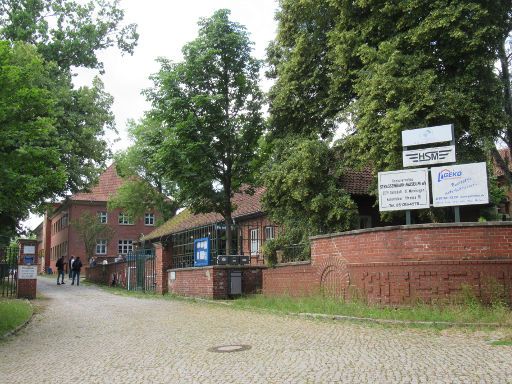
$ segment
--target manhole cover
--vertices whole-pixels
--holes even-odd
[[[222,345],[224,346],[220,346],[209,348],[208,351],[213,352],[221,353],[225,353],[238,352],[250,349],[252,347],[248,345]]]

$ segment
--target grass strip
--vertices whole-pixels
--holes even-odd
[[[473,300],[458,304],[430,304],[418,303],[413,305],[400,307],[372,305],[361,302],[345,302],[338,299],[321,296],[298,297],[280,296],[275,297],[260,295],[249,295],[228,301],[230,306],[237,309],[260,310],[283,314],[293,314],[307,317],[315,314],[331,316],[340,316],[363,319],[363,318],[405,322],[403,323],[414,322],[458,324],[462,326],[474,325],[497,324],[507,327],[512,327],[512,311],[504,305],[485,306]],[[117,295],[149,299],[180,300],[199,302],[204,301],[216,304],[225,304],[225,301],[194,299],[170,294],[160,295],[153,292],[129,291],[120,287],[112,287],[105,285],[96,285],[100,288]]]
[[[359,302],[345,302],[333,298],[318,296],[303,297],[297,298],[287,296],[273,297],[268,297],[261,295],[252,295],[237,299],[233,303],[234,308],[249,309],[263,309],[281,313],[304,314],[304,313],[346,316],[350,317],[391,320],[408,322],[441,322],[458,324],[477,323],[495,323],[505,326],[512,326],[512,311],[503,305],[485,306],[474,302],[458,304],[424,304],[420,303],[413,305],[396,307],[371,305]]]
[[[28,301],[24,300],[14,299],[0,299],[0,337],[8,333],[14,331],[18,327],[22,325],[29,320],[33,313],[33,309],[31,305]]]

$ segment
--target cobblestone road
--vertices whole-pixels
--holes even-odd
[[[218,306],[177,301],[149,300],[116,296],[94,287],[56,286],[52,279],[39,278],[38,287],[45,297],[46,309],[35,316],[31,323],[17,335],[0,342],[0,383],[263,383],[512,383],[512,347],[488,345],[489,335],[451,331],[439,332],[410,329],[400,329],[340,322],[326,322],[240,311]],[[208,350],[214,346],[248,344],[251,349],[232,353],[216,353]]]

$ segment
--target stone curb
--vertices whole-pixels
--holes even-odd
[[[382,319],[369,318],[339,315],[332,315],[313,313],[286,313],[289,315],[311,319],[323,319],[339,321],[348,321],[369,322],[381,324],[413,325],[427,325],[432,326],[439,325],[452,327],[463,326],[495,327],[511,327],[507,325],[498,323],[469,323],[465,322],[461,323],[457,323],[441,321],[422,321],[404,320]]]
[[[2,340],[14,335],[21,331],[24,328],[30,323],[35,315],[34,309],[32,304],[31,304],[29,300],[26,300],[29,304],[32,310],[32,313],[30,317],[22,324],[18,326],[14,329],[5,333],[4,335],[0,336],[0,340]]]

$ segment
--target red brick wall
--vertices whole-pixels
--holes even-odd
[[[512,222],[491,223],[429,224],[368,229],[312,238],[312,260],[309,266],[286,266],[265,270],[263,274],[263,292],[267,294],[294,294],[298,292],[310,293],[316,289],[331,295],[350,297],[356,293],[372,302],[387,303],[402,303],[419,299],[426,301],[442,298],[459,293],[463,284],[472,287],[475,293],[485,300],[491,285],[497,283],[506,290],[507,299],[512,303]]]
[[[153,243],[155,250],[155,262],[156,284],[156,293],[163,294],[168,292],[168,275],[167,271],[170,266],[171,259],[172,253],[172,247],[168,246],[164,246],[162,243],[156,242],[158,243]]]
[[[460,296],[462,285],[467,286],[474,294],[485,302],[490,302],[497,297],[496,288],[503,289],[504,299],[512,304],[512,260],[495,261],[482,260],[480,261],[450,261],[428,262],[409,262],[374,264],[354,264],[348,266],[350,278],[350,286],[357,289],[357,292],[346,291],[347,297],[356,294],[363,294],[370,302],[388,304],[399,304],[413,302],[418,300],[428,302],[445,299],[451,296],[455,299]]]
[[[262,293],[266,295],[276,295],[305,296],[315,294],[319,292],[320,287],[318,279],[316,277],[316,269],[307,262],[302,262],[298,263],[294,263],[278,265],[274,268],[269,268],[263,271],[263,288]]]
[[[229,297],[229,270],[242,270],[242,289],[244,294],[255,293],[261,291],[261,268],[255,267],[241,267],[235,268],[227,266],[207,266],[209,267],[195,268],[174,269],[168,271],[169,278],[168,283],[169,292],[183,296],[200,297],[211,299],[224,299]],[[170,279],[174,273],[176,279]]]
[[[125,288],[127,287],[127,274],[126,270],[127,262],[118,262],[104,265],[97,265],[94,267],[85,267],[85,273],[86,279],[97,284],[111,285],[114,275],[116,279],[116,284]]]

